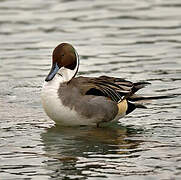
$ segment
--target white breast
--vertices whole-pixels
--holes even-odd
[[[48,82],[45,82],[42,89],[41,98],[43,107],[47,115],[58,124],[71,126],[76,125],[90,125],[95,124],[95,120],[91,119],[86,119],[82,117],[75,111],[66,106],[63,105],[59,96],[58,95],[57,91],[58,91],[60,84],[60,79],[57,79],[60,77],[54,77],[54,79]]]

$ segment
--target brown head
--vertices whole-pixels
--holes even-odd
[[[79,64],[79,60],[78,55],[76,51],[73,47],[73,46],[67,43],[60,43],[54,50],[52,56],[52,67],[50,71],[50,72],[46,78],[45,81],[51,81],[57,73],[60,75],[62,75],[61,73],[58,73],[60,69],[62,68],[72,71],[72,73],[76,74],[78,69]]]

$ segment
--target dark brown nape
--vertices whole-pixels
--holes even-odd
[[[53,59],[53,63],[57,63],[57,64],[61,69],[61,67],[65,67],[72,70],[75,69],[75,68],[77,64],[76,56],[74,48],[69,44],[67,43],[62,43],[60,44],[54,49],[52,57]]]

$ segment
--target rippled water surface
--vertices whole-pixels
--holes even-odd
[[[150,179],[181,179],[181,95],[181,48],[181,0],[139,0],[116,0],[112,1],[104,0],[89,1],[37,0],[26,1],[20,0],[0,0],[0,7],[0,179],[6,180],[15,179],[36,179],[40,180],[53,179],[89,179],[93,180],[106,179]],[[133,81],[146,80],[153,84],[140,92],[149,95],[178,95],[172,98],[157,100],[146,102],[148,109],[137,110],[119,121],[121,125],[101,128],[89,127],[66,128],[54,126],[53,122],[45,115],[41,106],[40,99],[41,86],[50,67],[52,49],[61,42],[68,42],[73,44],[80,55],[81,62],[79,74],[90,76],[108,75],[125,78]]]

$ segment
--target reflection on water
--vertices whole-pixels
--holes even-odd
[[[138,145],[139,141],[124,140],[132,133],[129,134],[128,129],[124,127],[111,128],[109,127],[105,128],[85,127],[78,127],[74,128],[68,127],[69,128],[63,127],[53,127],[49,129],[48,128],[47,132],[42,134],[42,136],[43,140],[47,147],[52,148],[58,152],[63,153],[65,156],[67,152],[69,156],[79,156],[83,154],[83,152],[90,151],[91,154],[91,148],[89,147],[96,147],[99,149],[94,150],[94,148],[92,153],[99,154],[99,152],[106,154],[111,151],[115,150],[115,154],[120,154],[124,152],[118,151],[116,153],[116,149],[119,149],[121,146],[121,149],[130,149],[137,145]],[[50,147],[53,143],[56,147]],[[64,141],[69,141],[69,143],[65,143]],[[71,144],[72,146],[73,149],[72,149],[71,148]],[[75,149],[77,150],[75,151],[72,150]],[[51,149],[47,149],[50,150],[51,153]]]
[[[53,160],[47,162],[47,169],[52,169],[52,177],[59,177],[60,175],[63,177],[68,177],[71,175],[82,177],[88,176],[93,177],[107,177],[104,173],[105,169],[109,170],[108,174],[115,174],[119,175],[121,173],[120,169],[124,166],[132,168],[133,167],[132,160],[130,162],[129,159],[137,158],[141,155],[136,153],[144,150],[139,148],[139,145],[144,141],[134,139],[135,134],[138,130],[119,126],[115,127],[100,128],[90,127],[78,127],[74,128],[68,127],[69,128],[56,126],[49,129],[41,135],[44,145],[45,156],[51,157]],[[123,173],[129,173],[128,171]]]
[[[128,0],[119,0],[109,1],[101,0],[91,1],[73,0],[69,1],[61,0],[46,1],[42,0],[33,0],[29,1],[19,0],[0,0],[0,7],[0,140],[0,179],[38,179],[42,180],[53,179],[87,179],[96,180],[108,178],[112,180],[121,179],[146,179],[150,180],[165,179],[181,179],[181,113],[181,52],[181,0]],[[63,42],[69,42],[75,47],[80,56],[80,69],[79,74],[87,76],[96,76],[105,75],[123,78],[136,82],[142,80],[148,81],[152,84],[139,92],[149,96],[172,96],[173,98],[162,99],[145,102],[148,109],[139,109],[120,120],[121,126],[116,127],[90,128],[85,127],[75,128],[67,128],[53,127],[53,122],[44,114],[40,101],[40,94],[42,83],[50,68],[52,51],[56,45]]]

